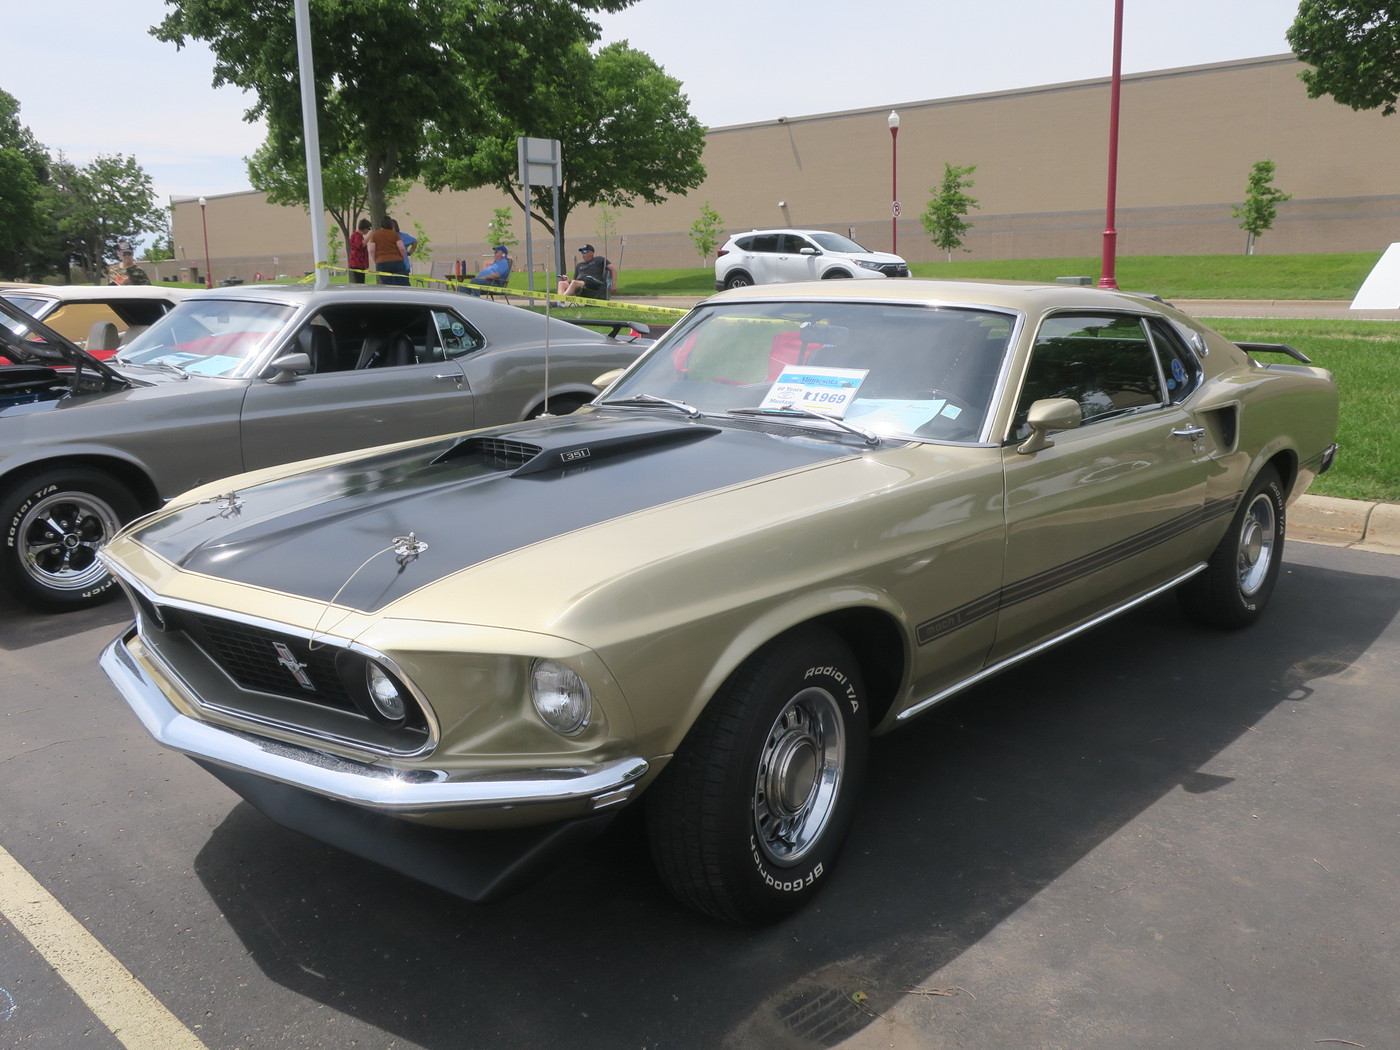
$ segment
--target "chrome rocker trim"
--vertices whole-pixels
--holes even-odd
[[[543,768],[523,771],[451,772],[443,770],[397,771],[199,721],[179,712],[139,663],[128,645],[137,634],[133,626],[104,648],[99,665],[156,741],[191,758],[252,774],[320,796],[391,815],[573,803],[584,816],[625,801],[649,767],[639,756],[617,759],[595,768]]]

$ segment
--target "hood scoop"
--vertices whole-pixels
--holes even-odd
[[[585,419],[467,437],[439,457],[434,462],[469,461],[487,470],[509,472],[515,477],[580,468],[634,453],[641,453],[698,440],[722,432],[716,427],[684,422],[658,422],[654,420],[627,420],[591,416]]]

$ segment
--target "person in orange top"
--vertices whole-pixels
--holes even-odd
[[[408,285],[408,268],[399,234],[395,231],[392,219],[386,216],[381,220],[380,227],[366,239],[370,266],[378,272],[380,284]]]

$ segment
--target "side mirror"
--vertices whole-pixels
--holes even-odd
[[[1026,422],[1033,432],[1017,449],[1017,453],[1029,455],[1054,445],[1048,436],[1051,431],[1074,429],[1082,424],[1082,412],[1078,403],[1068,397],[1037,400],[1029,408]]]
[[[799,254],[806,256],[814,256],[822,254],[819,249],[808,246],[800,249]]]
[[[299,373],[309,372],[312,366],[309,355],[302,352],[296,352],[283,355],[272,362],[272,367],[278,371],[265,381],[269,384],[285,384],[297,381]]]

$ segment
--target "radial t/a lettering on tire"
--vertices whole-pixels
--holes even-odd
[[[1181,605],[1195,619],[1210,626],[1238,629],[1251,624],[1261,615],[1271,596],[1281,566],[1285,531],[1285,498],[1281,480],[1275,468],[1269,466],[1262,469],[1248,489],[1228,529],[1203,570],[1180,587],[1178,593]]]
[[[734,673],[711,702],[647,797],[648,828],[653,857],[662,879],[681,901],[703,912],[741,925],[773,921],[802,907],[828,880],[850,826],[865,765],[868,731],[867,700],[860,669],[846,644],[826,630],[810,629],[778,639],[754,655]]]
[[[116,583],[96,556],[98,549],[125,523],[140,511],[136,500],[123,486],[100,472],[79,468],[51,470],[31,477],[0,492],[0,528],[4,528],[0,550],[0,589],[33,608],[62,612],[96,604],[111,597]]]

